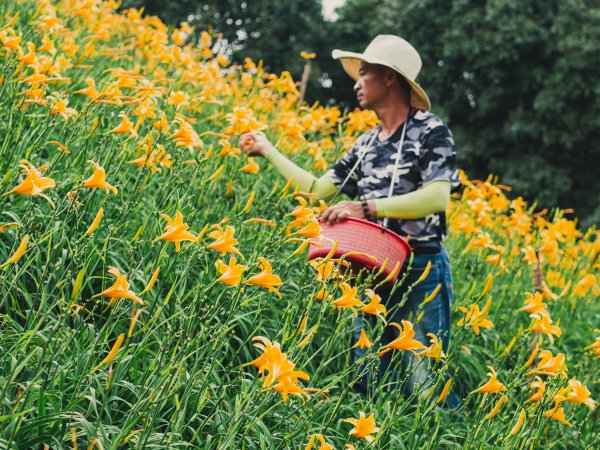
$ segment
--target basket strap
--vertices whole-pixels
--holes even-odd
[[[403,146],[408,118],[404,123],[397,151],[395,164],[393,173],[388,194],[388,198],[392,197],[398,169],[399,162],[401,158],[402,148]],[[387,228],[389,220],[389,217],[385,217],[383,221],[383,227]]]
[[[338,189],[335,194],[330,201],[331,205],[336,198],[341,192],[345,185],[353,174],[356,169],[364,157],[370,149],[377,135],[377,132],[374,132],[364,149],[359,156],[356,162]]]

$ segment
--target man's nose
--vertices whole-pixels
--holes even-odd
[[[353,89],[354,89],[355,92],[358,91],[359,87],[360,88],[359,82],[360,84],[360,80],[361,79],[357,80],[355,84]]]

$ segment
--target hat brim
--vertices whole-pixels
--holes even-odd
[[[352,52],[337,50],[332,51],[332,57],[340,61],[344,69],[349,76],[355,80],[360,77],[359,70],[362,61],[372,64],[379,64],[391,68],[404,77],[411,87],[411,105],[415,108],[427,111],[431,110],[431,103],[425,91],[415,82],[410,79],[398,68],[387,62],[371,56]]]

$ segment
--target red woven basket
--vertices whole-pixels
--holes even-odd
[[[365,220],[354,218],[347,218],[340,223],[332,224],[320,222],[323,238],[313,238],[309,247],[308,256],[309,260],[325,256],[332,250],[334,241],[338,241],[338,246],[332,258],[339,258],[345,255],[345,260],[349,262],[353,271],[357,272],[363,269],[380,269],[387,257],[389,261],[379,278],[387,278],[398,262],[402,266],[411,250],[405,239],[390,230],[379,225]],[[395,282],[397,275],[389,282]]]

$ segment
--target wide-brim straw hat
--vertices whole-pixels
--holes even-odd
[[[373,64],[378,64],[391,68],[404,77],[412,89],[410,103],[415,108],[430,111],[431,105],[428,96],[422,88],[414,81],[422,68],[422,61],[417,51],[409,42],[395,35],[378,35],[367,47],[363,53],[356,53],[335,49],[332,53],[332,58],[340,60],[346,72],[356,81],[360,76],[359,71],[361,61]]]

